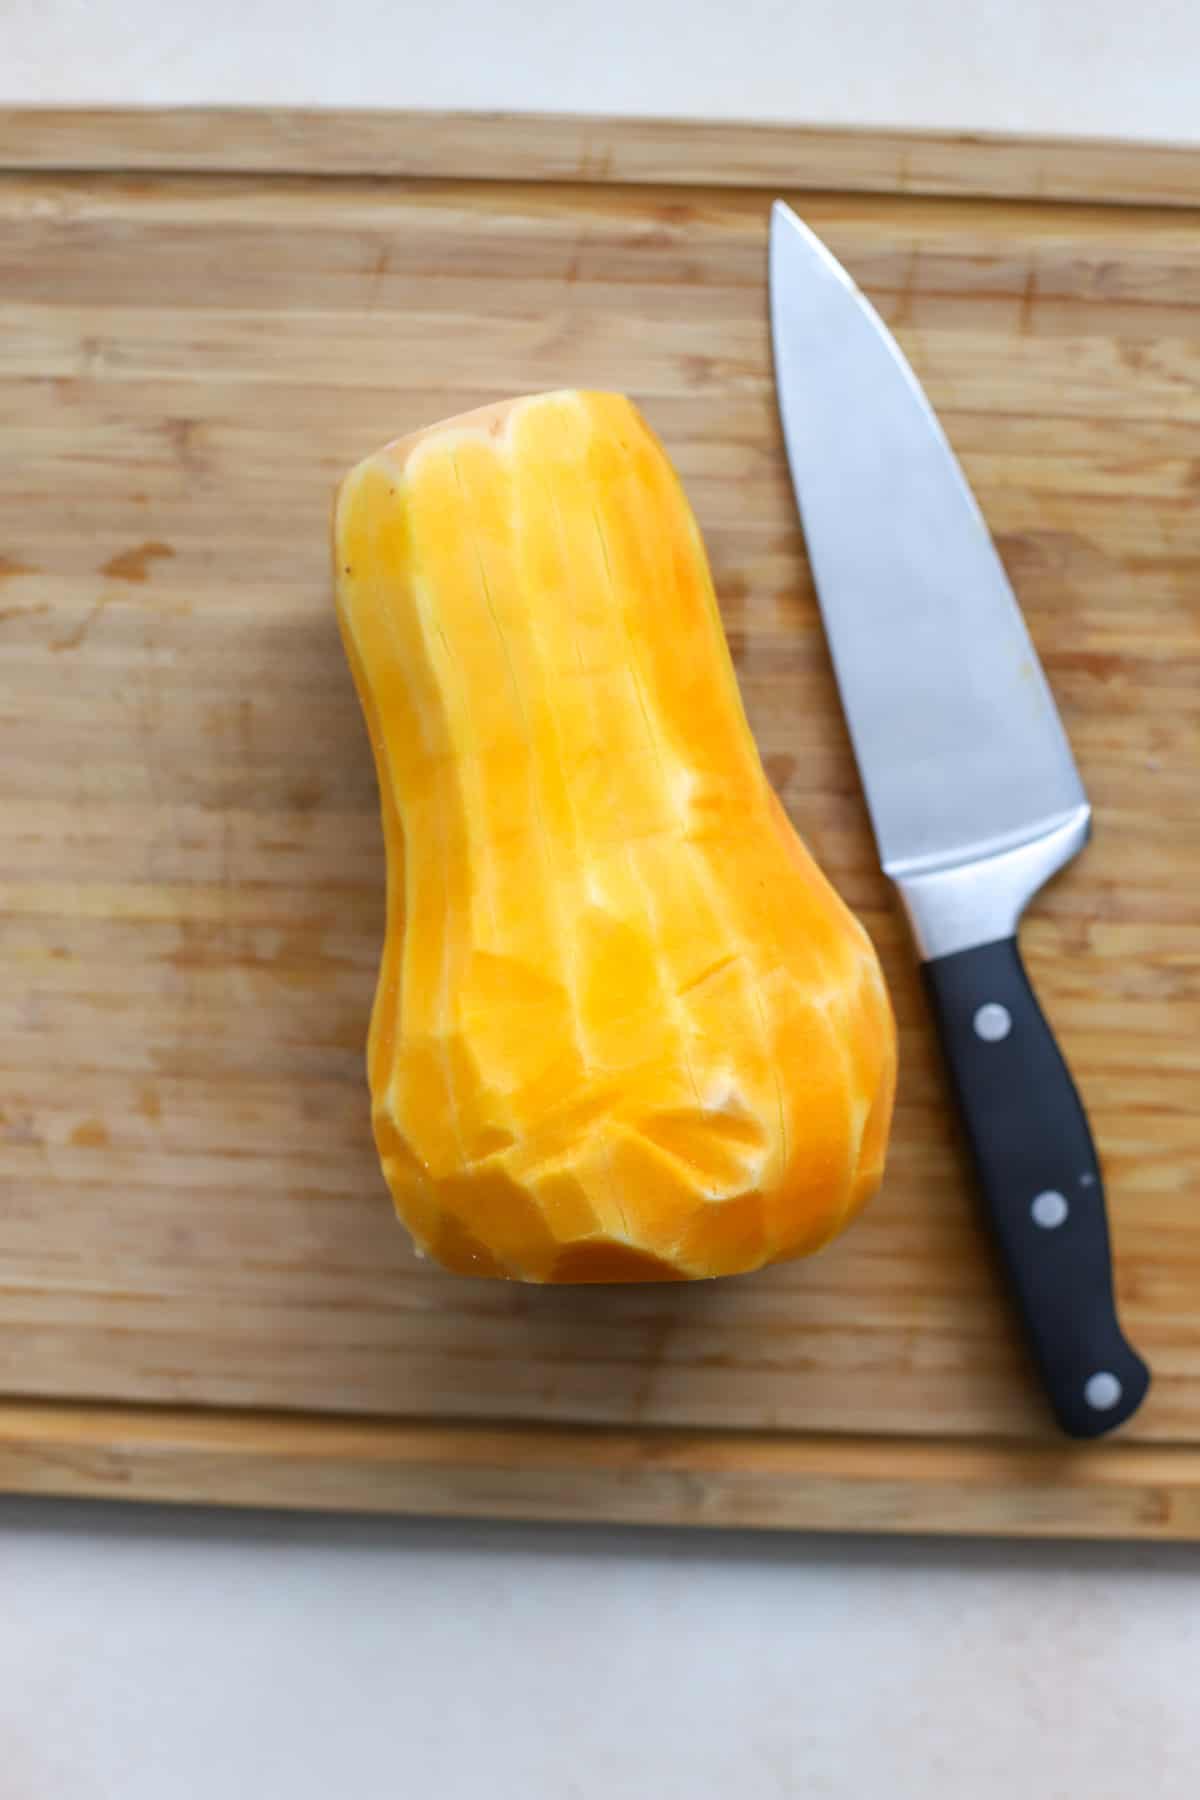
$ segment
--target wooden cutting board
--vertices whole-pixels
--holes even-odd
[[[1200,1537],[1200,153],[595,121],[270,114],[9,114],[0,131],[0,1486],[35,1491],[568,1518]],[[629,390],[667,442],[703,524],[746,701],[770,773],[798,826],[882,949],[902,1026],[902,1084],[887,1186],[859,1227],[814,1261],[712,1286],[541,1291],[456,1279],[415,1261],[393,1220],[370,1140],[362,1052],[381,930],[383,862],[370,755],[333,623],[327,542],[331,488],[343,468],[387,437],[496,396],[568,383]],[[1016,586],[1096,807],[1096,842],[1030,912],[1027,959],[1085,1093],[1108,1174],[1121,1306],[1156,1375],[1152,1398],[1119,1441],[1081,1449],[1057,1439],[1025,1359],[977,1216],[910,950],[874,857],[786,478],[772,389],[765,301],[767,202],[782,190],[827,239],[895,328],[958,448]]]

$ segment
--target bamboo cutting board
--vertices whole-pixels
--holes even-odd
[[[1200,155],[1180,151],[577,121],[270,114],[102,115],[0,114],[0,1486],[33,1491],[571,1518],[1200,1537]],[[739,675],[768,770],[803,834],[881,946],[901,1022],[903,1079],[886,1189],[857,1228],[814,1261],[712,1286],[536,1291],[457,1279],[415,1261],[392,1217],[370,1140],[362,1052],[382,924],[383,862],[370,755],[335,630],[326,551],[330,492],[340,471],[385,438],[494,397],[558,384],[624,388],[640,403],[678,464],[705,531]],[[1156,1371],[1151,1400],[1118,1442],[1079,1448],[1056,1438],[1022,1351],[976,1213],[911,955],[874,857],[788,487],[772,392],[765,300],[767,202],[781,190],[828,240],[897,331],[960,453],[1017,588],[1097,811],[1095,844],[1032,909],[1024,936],[1033,975],[1085,1093],[1107,1171],[1123,1316]]]

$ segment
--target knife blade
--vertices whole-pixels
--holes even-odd
[[[774,203],[770,234],[770,304],[777,393],[786,450],[827,637],[882,865],[897,889],[913,935],[988,1217],[1047,1397],[1065,1433],[1096,1437],[1129,1419],[1147,1393],[1150,1373],[1121,1330],[1116,1311],[1105,1198],[1096,1152],[1079,1095],[1024,970],[1017,945],[1018,919],[1035,892],[1083,847],[1090,830],[1090,807],[1050,690],[986,523],[936,416],[895,340],[842,265],[785,203]]]

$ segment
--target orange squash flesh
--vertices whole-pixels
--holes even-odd
[[[894,1022],[874,949],[800,842],[768,783],[746,721],[695,519],[665,453],[632,404],[616,394],[565,392],[524,398],[470,413],[389,445],[350,472],[337,495],[335,546],[339,622],[377,761],[388,866],[387,928],[367,1054],[375,1134],[389,1190],[417,1245],[458,1272],[539,1282],[695,1279],[740,1272],[819,1248],[856,1214],[881,1180],[897,1070]]]

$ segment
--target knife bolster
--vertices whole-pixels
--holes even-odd
[[[898,892],[922,963],[1014,936],[1025,907],[1042,886],[1081,850],[1090,834],[1091,808],[1085,803],[1049,823],[1048,828],[1032,839],[963,861],[932,866],[883,865]]]

